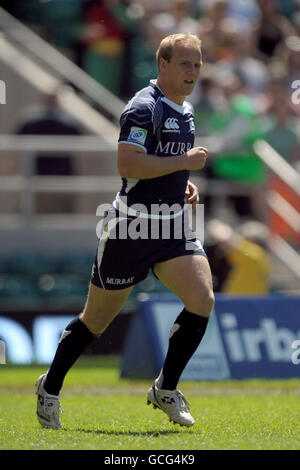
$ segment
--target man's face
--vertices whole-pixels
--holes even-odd
[[[164,81],[165,86],[167,86],[168,95],[173,101],[183,103],[184,97],[190,95],[199,76],[201,64],[202,62],[201,53],[199,49],[192,46],[186,46],[179,42],[175,44],[170,62],[163,59],[161,59],[160,73]]]

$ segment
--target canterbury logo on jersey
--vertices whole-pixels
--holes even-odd
[[[176,118],[167,118],[164,124],[165,129],[164,132],[169,132],[167,131],[176,132],[180,132],[179,130],[178,119]]]

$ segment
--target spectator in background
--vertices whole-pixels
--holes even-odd
[[[214,131],[212,124],[215,115],[220,112],[223,112],[228,109],[228,103],[223,94],[214,77],[214,69],[213,65],[205,64],[199,81],[199,85],[196,90],[197,96],[197,101],[193,102],[195,114],[195,127],[197,136],[210,136]]]
[[[286,69],[286,83],[287,91],[290,92],[292,91],[292,86],[293,82],[300,79],[300,37],[295,35],[290,37],[286,38],[285,45],[286,47],[283,54],[283,59],[284,65]],[[296,111],[296,109],[293,110],[299,115],[299,104]]]
[[[219,242],[212,237],[207,235],[205,243],[205,251],[207,255],[210,260],[210,264],[212,275],[212,279],[214,292],[221,293],[225,281],[231,269],[231,265],[228,260],[223,250],[220,246]]]
[[[159,13],[154,16],[151,22],[152,26],[152,33],[160,42],[166,35],[179,33],[188,34],[193,34],[199,37],[200,31],[199,22],[193,17],[192,0],[175,0],[170,3],[170,6],[167,13]],[[190,97],[190,101],[193,105],[197,98],[198,90],[194,89]]]
[[[200,29],[198,21],[193,16],[193,4],[192,0],[175,0],[166,4],[163,2],[158,5],[152,4],[151,8],[149,2],[141,2],[145,6],[142,8],[140,4],[140,10],[143,9],[143,13],[139,21],[139,30],[133,41],[132,56],[131,58],[133,67],[132,68],[133,92],[148,85],[149,81],[157,74],[157,66],[155,58],[155,52],[162,38],[169,34],[178,33],[190,33],[199,36]],[[193,103],[193,96],[190,98]]]
[[[216,63],[216,72],[219,74],[230,72],[237,74],[242,80],[244,84],[244,93],[253,95],[264,92],[268,85],[270,78],[270,72],[267,66],[261,61],[254,57],[254,49],[251,35],[243,35],[239,33],[237,28],[233,28],[230,37],[230,42],[227,47],[231,50],[231,56],[228,56]]]
[[[154,14],[146,1],[146,5],[138,4],[140,5],[133,4],[132,8],[134,7],[137,20],[137,28],[136,33],[132,39],[131,46],[131,68],[132,94],[145,87],[148,86],[149,81],[157,74],[157,65],[155,55],[159,42],[155,29],[153,29],[152,20]],[[129,74],[127,72],[127,80]],[[155,8],[155,7],[152,3],[152,7]]]
[[[221,144],[217,154],[211,160],[209,177],[248,185],[248,195],[244,194],[228,196],[228,203],[233,209],[238,217],[258,219],[264,221],[264,211],[261,204],[263,188],[265,181],[265,170],[264,165],[254,152],[253,145],[256,140],[262,137],[261,123],[254,101],[245,92],[242,80],[235,74],[224,74],[217,83],[224,96],[225,106],[212,114],[210,121],[211,135],[216,137]]]
[[[43,95],[40,103],[24,110],[14,132],[19,135],[80,135],[82,132],[78,123],[68,114],[59,107],[58,100],[59,88]],[[73,157],[65,153],[60,154],[56,153],[52,154],[47,154],[43,153],[43,155],[36,154],[35,161],[34,174],[46,176],[68,176],[76,173]],[[56,213],[61,212],[70,212],[74,211],[74,200],[72,196],[66,195],[55,195],[50,199],[48,194],[40,194],[36,202],[36,211],[42,213],[52,212]]]
[[[215,218],[208,222],[207,229],[209,234],[217,243],[231,267],[221,287],[221,292],[228,294],[239,295],[261,295],[269,293],[269,280],[271,265],[267,250],[268,234],[268,230],[266,226],[256,221],[249,221],[243,224],[235,231],[228,225]]]
[[[199,20],[200,35],[204,48],[204,63],[210,62],[211,63],[222,58],[218,55],[222,49],[223,41],[223,25],[226,23],[228,7],[228,0],[216,0],[212,2],[201,4],[201,16]]]
[[[279,10],[279,5],[277,0],[255,0],[260,10],[260,17],[253,29],[253,32],[255,37],[254,42],[258,53],[258,57],[263,61],[267,61],[274,56],[278,47],[284,44],[285,38],[293,33],[294,29],[288,19],[281,14]]]
[[[206,61],[215,62],[221,60],[233,60],[232,43],[232,39],[233,35],[238,35],[238,37],[249,36],[252,30],[254,23],[258,16],[258,12],[254,0],[204,0],[200,2],[201,8],[201,16],[199,22],[201,31],[200,36],[207,51],[205,56]]]
[[[121,96],[123,78],[129,79],[129,76],[124,69],[127,52],[126,50],[128,39],[135,26],[135,22],[129,17],[126,3],[120,0],[92,0],[85,3],[83,11],[84,21],[84,25],[82,33],[82,41],[86,46],[83,56],[83,67],[85,71],[102,85],[116,95]]]
[[[168,11],[158,13],[154,15],[151,22],[152,24],[153,32],[159,43],[163,37],[169,34],[184,33],[199,35],[200,30],[198,21],[192,17],[192,4],[191,0],[175,0],[171,2]]]
[[[266,126],[264,134],[264,138],[289,164],[295,167],[298,167],[300,160],[300,156],[299,137],[297,133],[297,121],[295,117],[292,113],[292,108],[290,104],[290,97],[284,87],[276,85],[278,86],[273,86],[273,93],[271,105],[268,118],[266,120]]]
[[[240,34],[246,34],[246,35],[250,34],[252,29],[253,25],[259,16],[259,11],[256,4],[256,0],[228,0],[228,16],[235,22],[239,25],[239,30]]]
[[[15,0],[10,0],[4,3],[9,4],[9,8],[5,8],[26,24],[38,34],[44,38],[46,42],[51,43],[57,49],[73,61],[77,62],[78,50],[79,45],[78,40],[82,26],[81,10],[82,4],[84,0],[50,0],[46,1],[28,0],[19,1]]]

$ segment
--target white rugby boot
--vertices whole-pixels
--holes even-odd
[[[195,422],[189,411],[190,407],[187,401],[184,396],[180,390],[175,390],[171,391],[162,389],[157,386],[159,378],[155,380],[155,381],[152,387],[148,390],[147,401],[147,405],[153,404],[153,409],[157,408],[162,410],[169,416],[169,420],[175,424],[179,424],[182,426],[192,426]]]
[[[62,409],[60,405],[59,396],[49,394],[44,390],[43,386],[46,378],[46,374],[42,374],[37,380],[35,386],[36,386],[37,404],[37,416],[40,423],[42,427],[52,429],[58,429],[61,427],[60,416]]]

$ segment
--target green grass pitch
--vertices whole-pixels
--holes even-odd
[[[296,379],[281,381],[260,380],[204,382],[181,382],[179,387],[188,399],[196,424],[190,428],[174,426],[163,412],[146,405],[146,393],[152,381],[125,380],[119,378],[119,357],[104,357],[90,358],[82,357],[71,370],[65,380],[61,400],[64,411],[62,415],[62,429],[57,431],[42,429],[35,416],[36,400],[34,393],[34,385],[36,378],[48,368],[39,366],[22,366],[0,365],[0,450],[168,450],[295,450],[300,449],[300,380]]]

